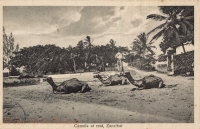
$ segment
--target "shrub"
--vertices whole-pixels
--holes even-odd
[[[59,71],[60,74],[65,74],[65,69],[64,68],[60,68]]]
[[[105,71],[117,71],[117,68],[115,67],[105,67]]]
[[[79,73],[83,73],[84,71],[84,69],[77,69],[77,71],[75,72]]]
[[[20,73],[13,65],[10,72],[11,77],[12,76],[16,76],[20,75]]]
[[[194,51],[189,51],[191,52],[182,53],[184,54],[175,55],[174,58],[175,62],[174,60],[175,74],[185,74],[187,72],[193,72],[193,69],[192,64],[194,61]]]
[[[158,72],[167,73],[167,63],[165,64],[157,64],[157,69],[156,69]]]
[[[24,75],[26,76],[20,75],[21,76],[17,79],[29,78],[34,78],[34,76],[30,75]]]
[[[21,79],[13,78],[3,78],[3,85],[4,87],[13,86],[17,86],[30,85],[34,85],[39,84],[40,80],[40,78],[25,78]]]

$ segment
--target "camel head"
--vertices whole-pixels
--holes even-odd
[[[130,73],[131,72],[125,72],[125,76],[130,82],[131,83],[133,84],[135,81],[135,79],[133,79]]]
[[[54,88],[58,86],[54,83],[54,82],[52,78],[53,77],[49,77],[46,79],[49,84]]]
[[[54,83],[52,77],[47,77],[46,81],[50,84]]]

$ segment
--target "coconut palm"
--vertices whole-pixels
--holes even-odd
[[[108,48],[106,49],[108,49],[106,53],[107,54],[111,55],[109,57],[109,66],[110,64],[113,68],[113,64],[116,60],[116,59],[112,57],[116,57],[115,56],[117,52],[116,46],[115,45],[116,43],[117,42],[112,39],[111,38],[108,45],[107,43]]]
[[[132,44],[133,44],[132,49],[132,50],[136,52],[136,54],[141,56],[141,57],[145,58],[146,51],[147,53],[148,51],[153,55],[155,54],[152,49],[153,48],[157,48],[154,46],[152,46],[152,42],[148,43],[147,42],[148,39],[146,34],[145,33],[141,33],[141,34],[136,37],[138,38],[135,38],[135,39]]]
[[[86,71],[87,65],[90,61],[91,56],[91,52],[93,45],[92,44],[93,40],[90,36],[86,36],[84,44],[86,47],[87,52],[85,54],[85,69]]]
[[[70,53],[69,57],[71,57],[68,59],[72,59],[73,63],[74,72],[76,72],[76,64],[75,59],[77,56],[78,55],[74,52],[74,48],[70,45],[69,45],[68,49]]]
[[[114,49],[116,43],[117,42],[112,39],[111,38],[109,42],[112,50]]]
[[[148,35],[154,32],[157,32],[153,37],[150,42],[157,39],[162,36],[164,40],[174,36],[177,44],[181,44],[183,48],[184,53],[185,51],[185,50],[183,42],[180,41],[180,37],[188,37],[186,36],[192,37],[194,28],[194,7],[190,6],[184,7],[186,6],[162,6],[161,5],[160,10],[164,15],[155,14],[151,14],[147,16],[147,19],[152,19],[158,21],[165,21],[165,22],[155,28],[148,33]]]

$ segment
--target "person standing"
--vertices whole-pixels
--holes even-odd
[[[124,72],[122,58],[123,58],[123,54],[119,52],[118,52],[115,57],[116,59],[117,57],[117,64],[118,72]]]

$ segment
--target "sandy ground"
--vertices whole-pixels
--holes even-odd
[[[91,91],[86,93],[58,94],[53,94],[51,87],[47,82],[42,82],[38,85],[3,88],[3,123],[50,123],[48,122],[55,123],[189,123],[194,123],[194,117],[193,113],[194,109],[194,77],[169,76],[155,72],[146,72],[135,69],[126,66],[125,71],[130,71],[133,77],[137,79],[144,77],[146,75],[153,74],[162,78],[167,86],[161,89],[151,89],[130,91],[135,86],[131,85],[121,85],[106,87],[103,86],[98,79],[93,78],[93,73],[84,73],[80,75],[76,75],[71,77],[69,76],[65,78],[54,78],[54,81],[58,84],[67,79],[75,77],[82,81],[86,81],[92,89]]]

